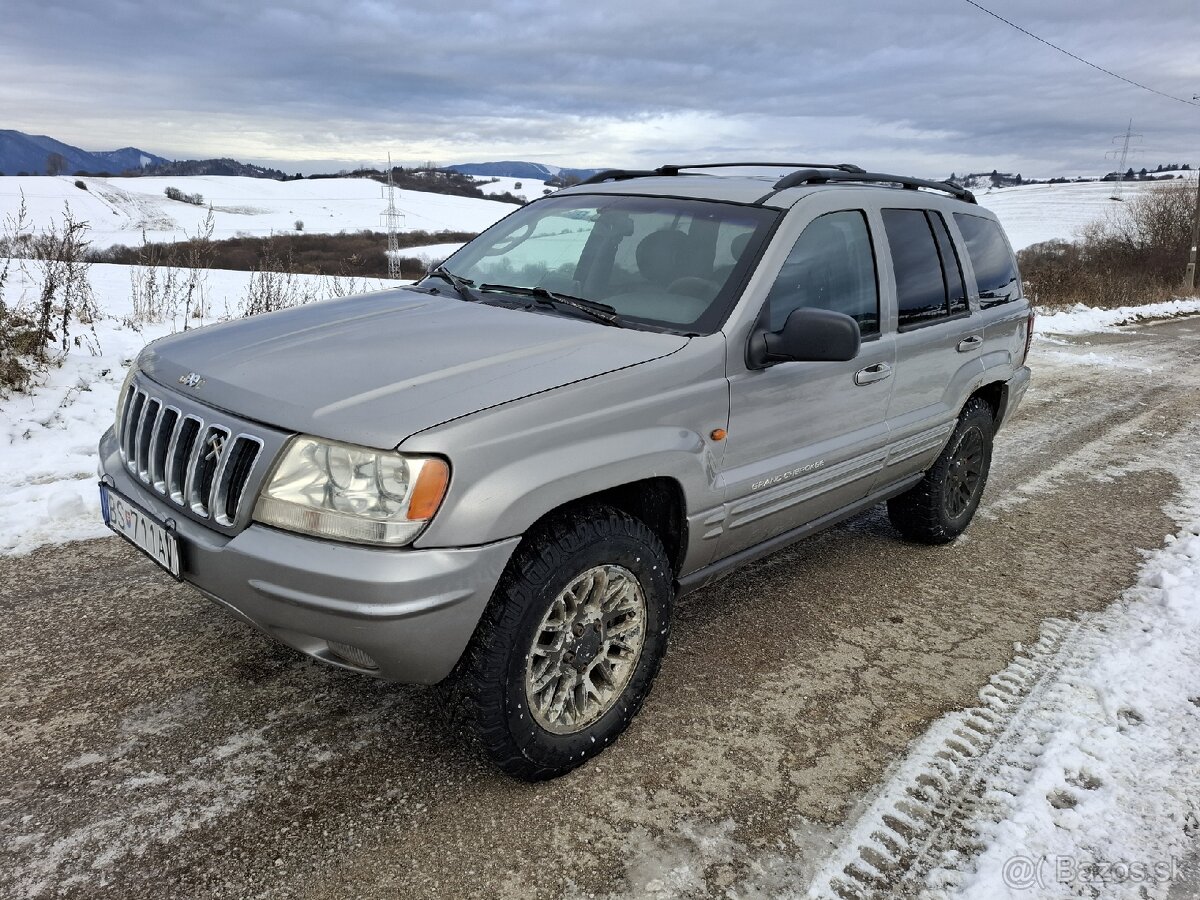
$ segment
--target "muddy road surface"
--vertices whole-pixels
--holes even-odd
[[[496,775],[442,722],[428,689],[386,684],[318,666],[238,623],[115,537],[0,560],[0,897],[292,897],[296,898],[766,896],[803,885],[899,754],[940,714],[975,703],[981,686],[1012,659],[1015,643],[1035,641],[1041,621],[1105,607],[1131,583],[1142,556],[1174,529],[1170,516],[1180,465],[1200,466],[1200,319],[1035,342],[1034,383],[1016,418],[1000,434],[983,507],[964,538],[942,549],[905,544],[878,509],[759,562],[680,602],[667,659],[651,697],[625,738],[591,764],[555,782],[530,787]]]

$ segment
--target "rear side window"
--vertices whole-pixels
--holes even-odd
[[[892,257],[897,289],[898,327],[902,329],[933,323],[968,310],[961,269],[944,221],[938,213],[909,209],[883,209],[882,216]]]
[[[1015,300],[1020,294],[1020,282],[1017,268],[1009,247],[998,224],[993,220],[967,214],[955,213],[955,219],[964,239],[968,256],[975,274],[980,294],[980,306],[986,308]]]
[[[933,211],[927,211],[926,214],[933,228],[942,265],[943,275],[948,290],[948,312],[952,315],[968,311],[969,307],[966,287],[960,263],[946,224],[941,214]]]
[[[864,337],[879,334],[879,301],[873,249],[865,214],[857,209],[821,215],[807,226],[792,249],[768,295],[770,331],[780,331],[791,312],[798,308],[822,308],[844,313],[855,319]]]

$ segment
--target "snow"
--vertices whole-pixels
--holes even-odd
[[[215,218],[214,238],[296,233],[296,221],[302,222],[305,234],[382,229],[381,215],[386,205],[383,185],[372,180],[346,178],[288,181],[227,176],[100,178],[0,176],[0,220],[16,213],[23,192],[33,226],[41,227],[62,217],[64,203],[68,201],[76,217],[90,222],[89,236],[95,248],[141,244],[143,232],[152,241],[180,241],[194,234],[204,221],[211,202]],[[402,231],[481,231],[518,207],[511,204],[483,199],[398,189],[397,204],[404,216]],[[204,197],[203,207],[168,199],[163,192],[168,187]],[[74,186],[77,180],[87,185],[87,191]]]
[[[420,259],[428,265],[437,262],[442,262],[465,245],[461,243],[442,243],[431,245],[427,245],[401,249],[400,257]]]
[[[30,395],[14,394],[0,401],[0,497],[4,498],[4,515],[0,519],[0,554],[23,554],[43,545],[110,535],[100,520],[97,480],[97,441],[113,419],[117,396],[129,364],[146,343],[184,327],[181,316],[155,323],[132,323],[131,276],[137,267],[99,264],[91,266],[89,276],[102,317],[87,330],[74,328],[85,337],[84,346],[73,348]],[[187,322],[190,327],[237,315],[254,273],[213,269],[207,273],[203,288],[211,318]],[[295,296],[323,297],[381,289],[389,283],[378,279],[340,279],[301,275],[291,277]],[[33,292],[32,271],[17,270],[5,293],[7,303],[21,300],[22,292]]]
[[[995,213],[1004,227],[1014,251],[1052,239],[1073,240],[1084,226],[1103,218],[1111,211],[1119,208],[1121,204],[1110,199],[1117,185],[1113,182],[1084,182],[1060,184],[1034,184],[988,190],[976,194],[979,204]],[[1125,202],[1154,187],[1179,181],[1122,182],[1121,189]]]
[[[543,181],[525,178],[521,179],[506,177],[498,177],[494,183],[489,179],[477,179],[478,185],[483,192],[488,195],[506,192],[528,200],[533,200],[544,196],[546,191],[554,192],[555,188],[551,188]],[[517,187],[518,182],[522,187]]]
[[[1091,308],[1078,304],[1072,310],[1038,315],[1035,321],[1034,335],[1046,335],[1050,334],[1067,335],[1114,330],[1118,326],[1149,319],[1161,319],[1200,313],[1200,297],[1190,297],[1136,306],[1128,306],[1110,309]]]
[[[1027,725],[1040,744],[1012,773],[1002,767],[987,787],[997,807],[964,823],[984,846],[965,877],[951,872],[931,873],[931,887],[944,875],[952,885],[945,895],[962,898],[1020,898],[1034,890],[1038,896],[1074,896],[1087,884],[1100,887],[1104,897],[1162,896],[1189,848],[1189,833],[1200,825],[1200,649],[1200,479],[1193,478],[1186,514],[1192,519],[1146,561],[1136,586],[1114,607],[1086,622],[1082,653],[1058,675],[1056,689]]]

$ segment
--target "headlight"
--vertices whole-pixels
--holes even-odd
[[[287,530],[365,544],[400,545],[412,542],[434,516],[448,488],[449,466],[442,458],[399,454],[302,436],[293,438],[261,492],[254,511],[255,520]]]

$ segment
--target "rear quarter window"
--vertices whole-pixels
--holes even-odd
[[[982,309],[1016,300],[1020,295],[1020,280],[1015,260],[999,225],[994,220],[962,213],[955,213],[954,217],[966,244],[966,250],[975,273]]]

